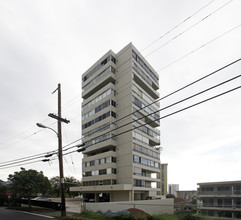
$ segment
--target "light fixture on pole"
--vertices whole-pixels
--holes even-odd
[[[53,129],[40,123],[36,123],[37,126],[41,128],[46,128],[51,130],[55,132],[58,138],[58,136],[59,136],[57,132]]]

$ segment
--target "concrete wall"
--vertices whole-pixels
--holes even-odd
[[[129,209],[130,208],[136,208],[141,210],[145,212],[150,215],[157,214],[173,214],[174,212],[174,199],[164,199],[162,200],[150,200],[122,202],[99,203],[85,203],[85,208],[92,211],[96,212],[98,211],[105,212],[109,211],[113,212],[117,212]]]

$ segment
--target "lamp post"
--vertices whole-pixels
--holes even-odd
[[[66,206],[65,199],[64,182],[63,166],[62,149],[62,143],[61,132],[60,134],[58,133],[53,129],[40,123],[35,124],[39,127],[44,128],[46,128],[52,130],[57,135],[58,139],[58,146],[59,144],[58,150],[59,164],[60,180],[61,196],[61,216],[66,216]]]
[[[53,129],[40,123],[36,123],[37,126],[41,128],[46,128],[51,130],[56,133],[57,137],[59,137],[58,133]]]

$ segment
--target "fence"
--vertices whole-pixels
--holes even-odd
[[[43,201],[34,200],[30,200],[32,206],[37,206],[47,208],[58,210],[61,210],[61,203],[59,202]],[[25,199],[25,198],[21,200],[21,204],[23,204],[28,205],[29,203],[28,199]]]

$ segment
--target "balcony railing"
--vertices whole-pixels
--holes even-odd
[[[202,195],[232,195],[233,194],[232,191],[210,191],[202,192],[204,191],[200,191],[197,193],[201,196]]]
[[[217,205],[216,203],[216,205],[212,203],[205,203],[199,206],[199,207],[214,208],[234,208],[232,209],[237,208],[241,208],[241,204],[232,205],[230,204],[231,205],[227,204],[223,204]]]

